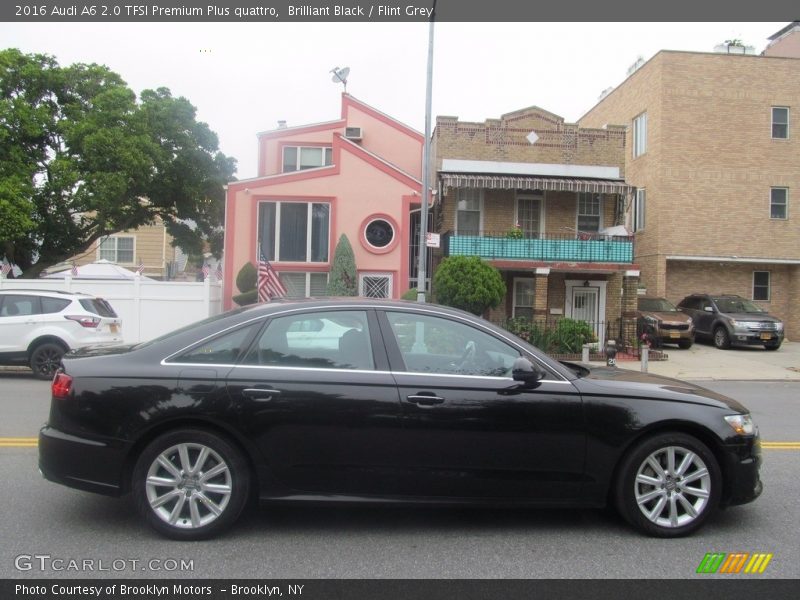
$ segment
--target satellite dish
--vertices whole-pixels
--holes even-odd
[[[346,92],[347,78],[350,71],[349,67],[345,67],[341,69],[335,67],[329,72],[333,73],[332,82],[337,83],[342,83],[344,87],[344,91]]]

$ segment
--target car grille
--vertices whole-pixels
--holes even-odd
[[[773,322],[762,322],[757,324],[757,326],[747,328],[751,331],[777,331],[777,323]]]
[[[689,324],[679,324],[661,323],[661,329],[666,330],[670,330],[685,331],[689,329]]]

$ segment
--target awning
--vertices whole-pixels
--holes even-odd
[[[439,177],[444,187],[463,188],[541,190],[630,195],[634,192],[635,188],[620,180],[606,179],[574,178],[479,174],[451,173],[440,172]]]

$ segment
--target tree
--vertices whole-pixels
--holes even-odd
[[[334,254],[330,276],[327,288],[327,294],[330,296],[358,296],[357,274],[354,254],[350,243],[346,235],[342,234],[337,244]]]
[[[144,90],[139,101],[120,76],[104,66],[84,63],[61,68],[52,56],[26,55],[13,48],[0,52],[0,251],[20,266],[27,277],[36,276],[47,267],[90,249],[96,241],[112,233],[132,229],[162,219],[169,233],[187,253],[200,253],[206,240],[215,254],[220,254],[224,213],[224,184],[231,180],[236,161],[218,152],[218,138],[205,123],[196,121],[196,110],[186,98],[174,98],[168,89]]]
[[[488,308],[496,307],[505,295],[505,284],[499,271],[478,257],[454,256],[443,259],[433,276],[433,284],[436,294],[437,302],[449,306],[462,309],[481,316]]]

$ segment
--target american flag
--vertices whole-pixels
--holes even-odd
[[[144,262],[141,258],[140,261],[136,271],[137,274],[142,275],[144,271],[145,267]]]
[[[73,261],[71,268],[71,275],[72,277],[76,277],[78,274],[78,269],[75,263]]]
[[[210,266],[206,263],[204,263],[201,270],[202,271],[203,279],[204,280],[208,279],[210,271]]]
[[[222,282],[223,278],[223,271],[221,262],[219,262],[216,269],[215,273],[216,279],[218,282]]]
[[[267,302],[272,298],[285,296],[287,292],[277,273],[266,259],[258,262],[258,298],[259,302]]]
[[[9,272],[12,270],[11,264],[4,260],[2,263],[2,267],[0,268],[3,277],[7,277]]]

